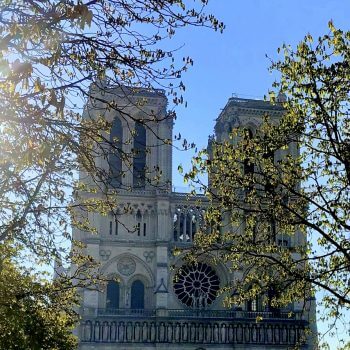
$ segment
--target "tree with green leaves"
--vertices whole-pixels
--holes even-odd
[[[198,174],[208,172],[211,186],[206,189],[211,205],[207,213],[207,220],[214,228],[209,235],[205,232],[197,236],[194,253],[199,254],[215,252],[217,258],[230,264],[233,270],[244,269],[243,277],[234,281],[228,288],[232,295],[228,303],[239,303],[252,300],[258,295],[267,296],[263,302],[273,308],[280,308],[292,302],[301,302],[307,307],[311,299],[319,292],[323,316],[337,328],[337,322],[342,320],[349,325],[344,316],[350,309],[350,235],[350,171],[349,154],[350,126],[349,110],[350,104],[350,32],[337,29],[329,22],[330,32],[314,41],[308,34],[294,51],[290,46],[283,45],[284,59],[273,63],[271,69],[280,73],[280,81],[273,86],[284,98],[278,101],[274,92],[270,93],[270,102],[284,107],[284,113],[279,122],[275,123],[269,115],[265,115],[258,129],[251,137],[247,137],[246,130],[233,128],[228,140],[213,140],[211,153],[204,151],[194,158],[192,171],[185,176],[189,180],[198,181]],[[292,240],[298,235],[304,238],[287,248],[276,239],[282,235]],[[273,158],[278,151],[284,153],[284,157]],[[292,155],[291,149],[296,146],[300,150]],[[238,229],[244,223],[244,234]]]
[[[45,273],[26,268],[18,261],[20,253],[24,255],[21,247],[8,241],[0,247],[1,256],[0,261],[1,268],[0,273],[0,348],[5,349],[73,349],[77,348],[77,340],[72,331],[78,319],[78,314],[74,311],[79,299],[76,291],[72,286],[72,280],[62,277],[53,281],[49,280]]]
[[[122,154],[120,140],[111,140],[109,136],[112,125],[103,118],[103,113],[108,109],[127,122],[133,119],[110,96],[113,91],[127,91],[126,100],[136,91],[145,90],[155,92],[161,89],[175,105],[183,102],[181,94],[185,88],[180,77],[193,63],[190,57],[179,57],[178,47],[166,48],[172,45],[170,40],[181,27],[205,27],[222,31],[223,25],[215,17],[204,12],[208,0],[197,0],[190,6],[186,1],[178,0],[3,0],[0,4],[0,243],[11,241],[22,245],[42,263],[51,264],[56,257],[65,266],[74,263],[75,269],[68,278],[75,283],[69,287],[73,292],[75,287],[89,283],[95,285],[96,272],[94,263],[90,257],[78,254],[84,247],[78,242],[72,242],[72,226],[94,232],[88,221],[76,220],[74,214],[80,210],[105,214],[113,210],[117,197],[110,189],[110,175],[95,162],[95,155],[109,157],[110,152]],[[46,288],[36,281],[35,275],[24,275],[23,264],[13,267],[13,274],[17,276],[18,293],[7,294],[11,284],[4,277],[0,292],[5,302],[7,295],[14,295],[5,315],[16,332],[43,322],[42,330],[49,335],[52,330],[56,341],[60,336],[54,327],[70,327],[75,320],[61,315],[59,298],[64,297],[66,286],[55,282]],[[25,330],[22,348],[43,348],[47,341],[44,333],[29,339]],[[80,183],[77,176],[79,169],[89,173],[92,183]],[[100,110],[101,118],[89,118],[89,108],[95,109],[97,105],[104,105]],[[149,115],[141,121],[147,129],[149,122],[154,122],[155,115]],[[123,154],[123,160],[128,164],[135,153]],[[72,305],[65,304],[66,316],[71,312]],[[172,110],[165,118],[174,119],[176,114]],[[102,189],[103,196],[94,196],[97,188]],[[71,342],[63,331],[62,342]],[[48,348],[63,347],[52,343]],[[142,111],[143,103],[134,106]],[[82,117],[84,105],[86,118]],[[3,267],[0,273],[7,274]],[[107,92],[110,98],[103,98]],[[159,140],[168,143],[172,140]],[[18,301],[14,300],[23,293]],[[99,94],[91,93],[98,90]]]
[[[205,15],[203,11],[207,1],[200,1],[196,8],[189,8],[181,1],[122,1],[118,0],[70,1],[63,0],[25,1],[1,1],[0,34],[0,148],[1,152],[0,171],[0,240],[15,238],[40,255],[58,255],[57,238],[70,239],[69,215],[74,204],[72,194],[77,189],[82,190],[74,180],[74,176],[81,165],[92,175],[96,183],[107,183],[106,174],[94,163],[94,155],[89,146],[94,145],[104,153],[106,143],[111,143],[107,135],[112,125],[104,120],[82,120],[81,116],[83,107],[88,99],[96,103],[106,103],[106,108],[114,110],[123,117],[123,109],[112,101],[103,99],[103,92],[111,87],[127,86],[131,89],[145,89],[164,88],[177,104],[183,99],[178,94],[184,89],[180,76],[193,61],[186,57],[178,66],[173,50],[160,49],[161,43],[175,35],[177,29],[187,26],[201,26],[222,29],[223,25],[210,15]],[[99,98],[90,94],[91,83],[101,91]],[[91,204],[89,209],[98,211],[107,209],[98,207],[103,201]],[[175,117],[171,112],[169,118]]]
[[[73,180],[80,166],[91,175],[96,186],[100,187],[108,182],[108,174],[97,166],[93,158],[97,148],[102,156],[106,151],[106,143],[118,148],[118,142],[111,142],[108,136],[111,126],[104,118],[90,119],[81,117],[84,105],[95,107],[99,103],[104,103],[104,110],[112,110],[122,118],[129,120],[134,117],[127,114],[111,99],[105,100],[103,96],[106,89],[110,95],[111,87],[128,87],[129,95],[135,89],[164,89],[166,94],[172,96],[174,104],[182,103],[181,91],[185,89],[180,77],[193,63],[190,57],[177,59],[176,48],[166,50],[164,42],[172,38],[179,28],[190,26],[209,27],[220,31],[224,27],[214,16],[205,14],[204,10],[207,0],[198,1],[190,8],[184,1],[172,0],[152,1],[96,0],[89,1],[73,0],[63,0],[27,1],[7,0],[0,3],[0,153],[0,241],[13,238],[24,243],[30,249],[41,256],[60,255],[59,249],[63,249],[61,240],[71,239],[69,217],[74,206],[85,205],[73,198],[72,193],[90,190]],[[108,197],[102,201],[90,202],[87,209],[104,212],[108,209]],[[91,84],[101,92],[98,96],[91,93]],[[146,125],[155,118],[150,116],[142,122]],[[131,153],[122,155],[125,160],[135,155]],[[169,113],[167,118],[174,118],[174,113]],[[136,107],[142,110],[142,104]]]

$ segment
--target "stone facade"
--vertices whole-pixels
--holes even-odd
[[[114,213],[106,216],[89,213],[89,218],[95,227],[97,235],[75,230],[74,238],[84,241],[88,253],[101,263],[101,271],[112,280],[104,291],[83,290],[83,301],[80,311],[82,319],[78,332],[81,349],[194,349],[199,350],[218,349],[287,349],[296,343],[304,333],[309,321],[299,314],[300,305],[293,305],[294,317],[288,317],[288,309],[277,313],[254,306],[242,305],[238,308],[229,310],[222,306],[223,296],[217,294],[218,289],[233,277],[224,265],[211,266],[210,258],[204,258],[197,267],[183,266],[183,271],[176,278],[175,273],[182,264],[181,257],[172,256],[173,247],[189,247],[202,222],[206,204],[205,196],[188,197],[185,193],[171,192],[172,148],[161,140],[172,139],[172,120],[165,119],[167,100],[162,92],[133,91],[119,89],[105,93],[104,99],[111,99],[122,107],[123,115],[116,116],[101,103],[87,109],[85,118],[94,118],[99,114],[111,122],[116,118],[120,118],[122,144],[125,152],[131,152],[137,141],[132,131],[137,121],[151,116],[154,120],[147,123],[147,128],[139,133],[145,136],[148,151],[144,153],[144,166],[150,173],[155,169],[161,176],[139,183],[133,173],[140,170],[131,164],[121,164],[123,175],[115,187],[119,204]],[[224,139],[232,127],[240,126],[255,129],[261,121],[261,117],[267,109],[273,118],[279,118],[283,112],[280,107],[273,107],[266,102],[231,98],[217,120],[215,128],[216,138]],[[106,157],[96,157],[96,163],[107,171],[110,166]],[[81,176],[82,181],[89,181],[89,176],[82,171]],[[301,237],[296,236],[296,241],[287,244],[300,244]],[[256,323],[256,316],[263,316],[263,321]],[[285,156],[282,150],[276,158]],[[298,153],[296,146],[292,151]]]

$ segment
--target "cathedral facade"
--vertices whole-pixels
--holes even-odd
[[[110,139],[116,146],[107,156],[95,157],[98,165],[110,174],[109,186],[114,190],[117,200],[115,210],[105,216],[89,213],[89,220],[96,229],[94,234],[77,230],[73,232],[74,238],[85,242],[87,253],[100,263],[100,270],[109,280],[105,288],[98,290],[82,290],[81,323],[77,331],[80,341],[80,349],[144,349],[191,349],[195,350],[224,349],[291,349],[305,334],[310,322],[307,316],[301,314],[301,306],[296,303],[289,308],[276,313],[255,302],[228,308],[223,307],[224,294],[219,293],[221,287],[227,285],[233,276],[225,264],[213,265],[210,256],[204,257],[195,265],[184,263],[179,255],[174,257],[173,248],[189,248],[202,224],[207,202],[204,195],[191,196],[171,190],[172,158],[172,146],[165,140],[172,140],[173,120],[166,117],[167,99],[162,91],[151,92],[139,90],[135,92],[119,88],[104,95],[104,100],[113,100],[123,112],[119,115],[107,109],[104,101],[87,109],[85,117],[93,119],[101,114],[112,124]],[[279,118],[283,112],[282,108],[271,106],[268,102],[235,98],[230,98],[217,120],[215,127],[216,137],[219,141],[226,138],[233,124],[254,130],[259,124],[263,115],[267,112],[274,118]],[[133,160],[129,163],[122,155],[134,152]],[[88,181],[89,176],[81,171],[81,181]],[[290,240],[282,243],[286,245],[301,244]],[[302,348],[313,349],[310,341]],[[258,315],[263,319],[256,322]]]

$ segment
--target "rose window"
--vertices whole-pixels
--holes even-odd
[[[204,308],[212,303],[215,299],[220,286],[220,280],[213,268],[204,263],[196,263],[198,264],[184,265],[179,269],[174,278],[174,291],[180,301],[187,306],[194,308]]]

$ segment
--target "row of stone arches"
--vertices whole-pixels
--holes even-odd
[[[142,211],[140,209],[132,211],[122,214],[118,213],[110,213],[108,217],[108,222],[103,227],[103,232],[105,236],[110,237],[121,236],[121,238],[128,237],[131,235],[134,237],[150,237],[150,235],[154,234],[156,221],[156,215],[154,210],[146,210]]]
[[[145,344],[149,343],[178,344],[198,344],[195,348],[195,350],[206,350],[198,346],[203,343],[212,345],[232,344],[241,344],[262,345],[265,349],[272,345],[276,345],[279,348],[285,348],[289,345],[292,347],[303,340],[305,336],[305,325],[302,323],[287,322],[280,324],[265,322],[260,323],[239,321],[233,322],[229,320],[225,322],[207,320],[204,322],[164,320],[159,319],[159,321],[149,320],[111,321],[107,320],[103,321],[85,319],[82,325],[82,341],[87,342],[124,343],[134,343]]]
[[[184,243],[189,242],[193,242],[195,234],[199,231],[204,228],[205,224],[204,219],[205,209],[197,206],[177,206],[173,213],[173,240],[176,242],[180,242]]]

